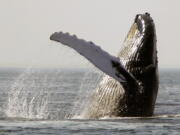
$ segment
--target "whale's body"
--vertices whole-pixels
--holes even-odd
[[[112,56],[98,47],[92,42],[87,42],[83,40],[79,39],[75,36],[71,36],[67,33],[65,34],[61,32],[59,33],[54,33],[49,39],[57,41],[74,49],[78,52],[85,57],[97,67],[105,73],[106,73],[95,91],[90,99],[89,103],[85,109],[82,114],[84,118],[97,118],[107,116],[113,116],[136,117],[151,116],[153,115],[156,98],[157,97],[159,81],[158,76],[158,67],[157,56],[156,39],[155,26],[153,21],[149,14],[145,13],[136,16],[135,20],[125,40],[122,48],[117,57]]]

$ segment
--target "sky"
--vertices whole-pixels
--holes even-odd
[[[138,0],[134,1],[130,0],[0,0],[0,67],[48,67],[52,68],[67,67],[86,67],[90,65],[84,58],[71,49],[49,40],[49,37],[53,32],[58,31],[70,32],[71,34],[75,34],[79,37],[95,43],[111,54],[116,55],[120,49],[129,29],[133,22],[136,15],[142,13],[149,12],[154,20],[156,26],[159,66],[161,68],[180,68],[180,7],[179,9],[180,1],[178,0]]]

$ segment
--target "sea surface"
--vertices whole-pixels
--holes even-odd
[[[44,135],[48,134],[67,135],[73,134],[74,135],[115,135],[134,134],[143,135],[160,134],[164,135],[168,134],[175,135],[180,135],[180,70],[160,69],[160,82],[159,91],[155,108],[155,112],[153,117],[139,118],[132,117],[130,118],[103,118],[96,120],[81,119],[78,115],[86,106],[88,98],[96,87],[103,74],[95,70],[89,69],[23,69],[1,68],[0,71],[0,135]]]

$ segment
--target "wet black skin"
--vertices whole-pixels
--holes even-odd
[[[123,100],[121,100],[119,104],[119,108],[121,108],[118,115],[121,116],[142,116],[140,117],[147,116],[151,116],[153,115],[156,98],[157,97],[159,81],[158,76],[158,66],[157,57],[156,40],[155,27],[154,23],[152,19],[148,13],[144,13],[146,14],[141,14],[136,16],[135,21],[143,39],[142,42],[137,45],[137,51],[132,54],[126,64],[124,65],[128,72],[129,72],[133,75],[135,79],[132,78],[127,76],[127,78],[126,76],[127,82],[123,82],[121,83],[125,90],[125,94]],[[120,56],[122,51],[124,51],[122,48],[122,50],[119,54]],[[118,68],[117,64],[116,67]]]

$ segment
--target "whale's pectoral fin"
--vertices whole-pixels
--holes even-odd
[[[61,43],[70,47],[74,49],[80,54],[86,58],[93,64],[102,71],[115,79],[120,82],[124,82],[128,80],[130,79],[128,78],[132,78],[134,79],[132,75],[129,73],[128,72],[121,63],[119,59],[119,58],[112,56],[108,53],[103,50],[98,46],[91,42],[88,42],[82,39],[78,39],[75,35],[72,36],[67,33],[57,32],[50,36],[50,39]]]

